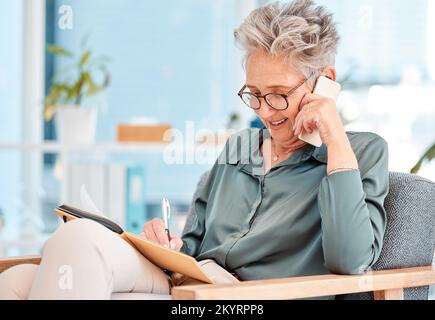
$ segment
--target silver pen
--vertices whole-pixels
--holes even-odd
[[[163,198],[162,201],[162,205],[161,203],[163,218],[165,230],[167,234],[169,240],[171,239],[170,234],[169,228],[170,210],[170,206],[169,201],[167,198]]]

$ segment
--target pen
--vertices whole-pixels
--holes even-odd
[[[169,240],[171,239],[170,234],[169,228],[170,210],[170,206],[169,202],[167,198],[164,198],[163,197],[161,207],[162,205],[162,211],[164,224],[165,230],[167,234]]]

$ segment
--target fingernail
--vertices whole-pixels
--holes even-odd
[[[162,245],[166,248],[168,248],[168,245],[166,244]]]

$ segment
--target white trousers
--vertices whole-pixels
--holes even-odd
[[[170,299],[170,286],[167,275],[158,267],[150,262],[118,235],[101,225],[93,221],[84,219],[76,219],[60,226],[57,230],[44,245],[42,259],[40,266],[32,265],[24,265],[13,267],[0,274],[0,299],[111,299],[116,298],[116,293],[140,293],[155,294],[157,299]],[[136,295],[129,295],[132,299]]]

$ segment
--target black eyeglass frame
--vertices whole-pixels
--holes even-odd
[[[305,78],[295,87],[290,90],[287,94],[271,93],[262,96],[254,94],[250,92],[244,92],[244,91],[247,87],[246,83],[238,93],[238,95],[246,106],[250,108],[250,109],[257,110],[261,109],[261,100],[259,99],[264,99],[268,106],[275,110],[280,111],[288,110],[289,106],[288,98],[297,90],[311,78],[311,76],[307,78]],[[286,102],[286,107],[283,109],[279,109],[275,107],[268,101],[267,97],[272,95],[279,96],[281,96]],[[243,94],[248,95],[249,95],[256,98],[258,101],[259,106],[258,108],[254,108],[243,99]]]

